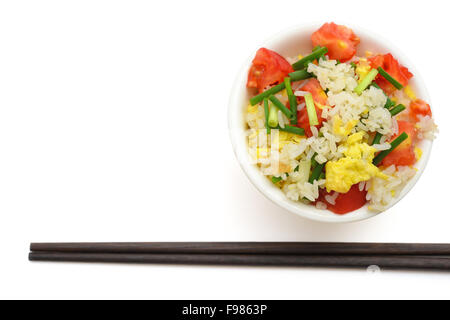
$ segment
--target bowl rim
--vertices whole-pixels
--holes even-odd
[[[405,197],[418,181],[426,168],[432,149],[433,141],[423,140],[421,146],[423,153],[421,158],[414,166],[419,169],[416,174],[406,185],[399,196],[393,200],[383,212],[370,212],[367,208],[367,204],[362,208],[344,215],[339,215],[326,210],[327,214],[313,206],[289,200],[281,190],[272,184],[260,171],[257,166],[250,163],[246,139],[243,133],[243,109],[247,104],[242,102],[242,98],[247,95],[246,81],[251,62],[257,49],[261,47],[272,48],[276,47],[280,42],[305,32],[310,35],[312,31],[316,30],[324,23],[309,23],[290,27],[276,33],[265,41],[250,54],[241,67],[235,79],[231,92],[228,108],[228,127],[233,150],[242,170],[253,185],[267,198],[277,205],[294,214],[311,220],[329,223],[347,223],[367,220],[386,212]],[[431,104],[431,100],[428,91],[420,74],[404,53],[388,40],[376,33],[351,24],[344,24],[352,29],[363,41],[370,38],[372,42],[379,43],[381,47],[386,47],[398,59],[411,70],[414,75],[413,82],[418,96]]]

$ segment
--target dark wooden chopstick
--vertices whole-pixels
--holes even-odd
[[[396,243],[339,243],[281,242],[168,242],[151,243],[32,243],[30,247],[31,251],[51,252],[82,253],[136,253],[169,254],[253,254],[276,255],[424,255],[428,256],[443,255],[450,255],[450,244],[430,244]]]
[[[235,254],[165,254],[161,253],[157,254],[139,253],[86,253],[64,252],[31,252],[29,256],[30,261],[76,262],[101,263],[129,263],[154,264],[210,265],[260,266],[283,266],[324,267],[362,267],[366,268],[371,265],[376,265],[381,268],[396,269],[450,270],[450,257],[445,256],[441,257],[433,256],[402,256],[392,255],[388,256],[378,255],[374,256],[368,255],[360,255],[356,256],[348,255],[287,255]]]
[[[209,265],[266,266],[298,266],[321,267],[367,267],[371,265],[376,265],[382,268],[403,269],[419,269],[450,270],[450,244],[355,243],[270,242],[154,242],[152,243],[31,243],[29,257],[30,261],[117,263]]]

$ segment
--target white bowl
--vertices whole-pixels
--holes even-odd
[[[312,206],[289,200],[282,191],[270,182],[251,161],[247,148],[246,127],[244,115],[250,96],[246,86],[248,72],[256,50],[250,55],[236,78],[229,104],[228,117],[231,140],[235,154],[244,172],[257,189],[269,199],[281,207],[297,215],[313,220],[332,223],[339,223],[360,221],[373,217],[378,214],[368,210],[367,205],[360,209],[344,215],[338,215],[326,210],[319,210]],[[366,50],[376,53],[391,53],[414,74],[414,78],[409,83],[420,98],[431,104],[430,98],[422,79],[412,63],[407,58],[404,54],[388,41],[373,33],[354,26],[348,25],[361,39],[357,55],[363,56]],[[276,51],[285,57],[293,57],[300,53],[306,53],[312,51],[312,46],[310,38],[311,34],[321,26],[319,25],[309,25],[296,27],[279,33],[260,46]],[[409,182],[398,197],[394,200],[386,210],[393,206],[405,196],[417,182],[424,170],[428,161],[432,147],[432,141],[424,140],[418,145],[423,151],[423,156],[415,166],[419,171]]]

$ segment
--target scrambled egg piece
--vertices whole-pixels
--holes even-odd
[[[412,88],[409,85],[404,88],[405,95],[406,94],[412,101],[413,99],[413,101],[417,99],[417,97],[415,93]]]
[[[249,104],[247,108],[247,112],[251,114],[256,114],[258,111],[258,105],[251,106],[253,105]]]
[[[371,70],[372,68],[367,59],[360,59],[360,60],[355,70],[356,74],[359,76],[359,80],[357,81],[361,82],[367,75]]]
[[[340,116],[336,115],[333,120],[333,133],[337,135],[344,136],[348,136],[351,132],[352,130],[358,122],[358,120],[352,120],[348,122],[345,126],[342,126],[342,120]]]
[[[285,163],[281,161],[278,164],[278,175],[280,175],[284,173],[291,172],[292,170],[291,166],[290,165]]]
[[[258,134],[258,130],[256,130],[252,132],[249,136],[249,141],[252,141],[257,138]]]
[[[279,144],[280,150],[283,149],[284,146],[290,143],[299,143],[304,137],[298,135],[283,131],[279,131]]]
[[[326,165],[326,187],[328,192],[335,191],[341,193],[347,193],[353,185],[363,181],[367,181],[374,177],[379,177],[384,179],[388,179],[388,176],[382,173],[379,168],[372,163],[374,157],[377,150],[366,143],[363,143],[364,132],[359,132],[350,136],[345,144],[346,150],[343,154],[346,156],[336,161],[329,161]]]
[[[421,158],[423,154],[422,148],[421,150],[419,147],[415,147],[414,149],[415,157],[416,155],[416,159],[418,162]]]
[[[321,103],[315,102],[316,107],[322,110],[323,110],[328,107],[328,106],[320,104]]]
[[[270,149],[268,148],[257,148],[257,159],[267,159],[269,157],[270,153]]]
[[[367,60],[368,59],[361,59],[357,65],[355,71],[359,78],[358,82],[360,82],[365,78],[372,68]]]

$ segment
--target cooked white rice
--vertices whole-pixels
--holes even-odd
[[[317,153],[315,160],[320,163],[341,159],[346,149],[344,145],[349,135],[360,131],[369,132],[380,132],[383,136],[380,143],[373,146],[377,151],[389,150],[390,145],[387,141],[399,132],[398,123],[384,106],[388,100],[383,91],[372,86],[359,95],[353,92],[358,83],[358,77],[350,64],[343,63],[339,64],[333,60],[321,59],[318,65],[310,63],[307,70],[315,75],[323,88],[327,90],[328,100],[328,105],[333,107],[324,106],[322,111],[323,125],[320,129],[311,126],[313,136],[309,138],[292,135],[272,128],[270,136],[266,135],[264,109],[262,104],[249,108],[246,118],[249,129],[247,132],[250,158],[260,167],[262,173],[269,177],[275,176],[283,178],[280,187],[289,200],[302,201],[306,199],[314,203],[319,197],[319,190],[325,186],[326,180],[322,179],[309,184],[303,172],[294,172],[301,162],[309,160]],[[406,184],[416,173],[415,168],[390,166],[382,171],[390,178],[386,180],[378,177],[359,183],[359,190],[368,190],[367,198],[370,210],[381,211],[393,201],[399,195]],[[437,132],[437,127],[431,117],[421,117],[417,125],[419,139],[434,139]],[[327,209],[327,205],[334,205],[339,193],[335,192],[325,197],[325,202],[316,201],[316,207],[323,210]],[[356,123],[347,134],[341,134],[333,130],[337,120],[344,126],[349,123]],[[403,91],[398,91],[395,96],[398,102],[408,107],[411,101]],[[307,81],[292,84],[296,95],[301,96],[307,93],[301,90]],[[279,124],[282,129],[290,122],[285,115],[279,112]],[[287,103],[287,95],[283,91],[275,96],[283,103]],[[298,105],[298,111],[305,107],[305,103]],[[369,135],[365,134],[364,139],[369,140]]]
[[[416,174],[417,170],[409,167],[396,167],[392,165],[382,172],[390,177],[388,180],[378,178],[374,178],[367,182],[367,200],[371,202],[369,208],[374,211],[383,211],[395,198],[399,196],[401,192],[410,179]]]
[[[418,130],[418,138],[421,139],[426,139],[431,140],[435,139],[436,134],[439,132],[438,128],[433,119],[429,116],[422,116],[418,115],[419,121],[416,126]]]

